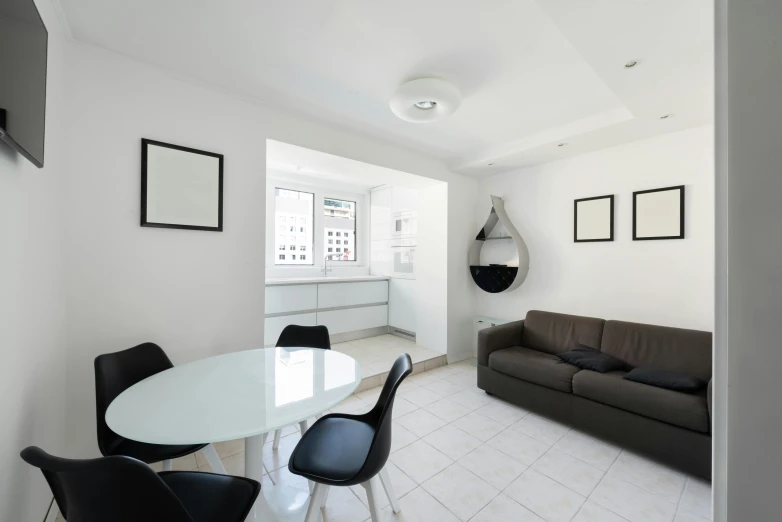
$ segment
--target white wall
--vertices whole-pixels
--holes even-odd
[[[65,446],[65,373],[66,349],[65,298],[62,261],[62,241],[59,224],[66,208],[62,196],[67,181],[63,161],[64,144],[63,111],[63,37],[48,2],[39,2],[39,8],[49,33],[45,168],[40,170],[0,142],[0,353],[2,357],[0,370],[0,521],[41,521],[46,514],[52,495],[40,471],[24,463],[18,454],[27,445],[37,445],[52,453],[63,454]]]
[[[503,197],[508,215],[527,243],[531,257],[529,275],[521,287],[506,294],[488,294],[478,291],[476,312],[481,315],[509,319],[523,318],[529,309],[541,309],[559,312],[706,330],[713,329],[713,200],[714,196],[712,127],[700,127],[492,177],[483,182],[472,228],[474,235],[484,223],[491,207],[489,194]],[[686,231],[684,240],[632,241],[632,191],[686,184]],[[578,198],[615,194],[615,238],[613,242],[573,243],[573,201]]]
[[[779,227],[782,222],[782,145],[782,105],[779,99],[779,87],[782,77],[779,42],[782,37],[782,3],[774,1],[746,0],[718,1],[718,79],[723,81],[718,90],[718,165],[717,180],[719,188],[718,225],[718,319],[721,323],[715,343],[715,355],[718,379],[715,383],[715,467],[714,480],[715,522],[780,520],[779,484],[782,465],[782,414],[780,324],[782,317],[782,234]]]
[[[212,354],[256,347],[263,345],[265,193],[265,143],[268,138],[397,170],[448,182],[449,200],[460,208],[458,214],[448,214],[450,235],[451,219],[471,221],[475,181],[449,172],[442,163],[413,152],[260,107],[106,51],[75,43],[69,51],[70,162],[67,223],[70,354],[68,373],[68,441],[74,453],[95,455],[93,358],[100,353],[123,349],[148,340],[161,344],[176,364]],[[139,228],[140,139],[144,137],[225,154],[224,233]],[[463,304],[472,300],[462,245],[449,237],[448,294]],[[448,354],[469,351],[469,337],[460,334],[464,324],[469,325],[470,306],[453,309],[448,301]],[[449,260],[458,258],[456,270]]]
[[[443,265],[446,260],[442,253],[446,252],[460,259],[464,258],[463,252],[450,253],[446,231],[448,227],[447,217],[448,213],[448,186],[443,183],[418,191],[418,230],[417,247],[415,253],[415,306],[418,319],[416,323],[416,341],[418,345],[435,350],[448,355],[449,360],[459,360],[461,351],[453,351],[453,346],[443,334],[447,331],[449,336],[452,334],[449,324],[449,313],[448,304],[452,295],[449,280],[442,277]]]

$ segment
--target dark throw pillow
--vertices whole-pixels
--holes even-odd
[[[685,393],[696,393],[704,388],[707,384],[699,379],[692,377],[672,372],[647,368],[636,368],[624,376],[625,379],[657,387]]]
[[[585,369],[603,373],[620,370],[624,370],[628,369],[628,365],[624,362],[600,351],[584,345],[579,345],[571,351],[557,354],[560,359],[565,362],[575,366],[581,369]]]

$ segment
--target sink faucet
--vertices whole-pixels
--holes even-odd
[[[328,272],[332,272],[332,269],[328,268],[327,261],[331,258],[333,254],[330,254],[325,256],[324,261],[324,265],[322,269],[320,270],[324,273],[324,277],[327,277]]]

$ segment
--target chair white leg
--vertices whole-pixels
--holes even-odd
[[[227,474],[223,464],[218,455],[213,445],[209,444],[201,450],[206,458],[214,473]]]
[[[324,498],[327,491],[328,487],[322,484],[316,484],[312,495],[310,499],[310,502],[304,522],[317,522],[321,513],[321,509],[323,505]]]
[[[302,436],[305,434],[308,428],[308,424],[307,420],[306,420],[299,422],[300,431]]]
[[[273,450],[277,450],[278,449],[281,436],[281,429],[279,429],[275,431],[274,436],[273,446]]]
[[[328,498],[328,497],[331,487],[329,486],[324,486],[326,487],[326,491],[324,495],[323,504],[323,509],[324,507],[325,509]]]
[[[380,504],[378,500],[379,488],[381,487],[379,483],[380,482],[377,475],[361,485],[365,488],[367,496],[372,522],[380,522]]]
[[[173,461],[170,459],[168,459],[163,461],[162,466],[162,470],[165,471],[172,471],[173,469]]]
[[[380,481],[382,484],[386,494],[392,507],[394,513],[399,513],[401,510],[401,506],[400,506],[391,482],[390,477],[388,473],[386,468],[384,467],[379,474]]]

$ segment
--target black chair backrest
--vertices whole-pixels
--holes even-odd
[[[322,325],[318,326],[287,325],[282,331],[277,342],[276,347],[301,347],[310,348],[331,349],[328,328]]]
[[[413,367],[412,360],[408,354],[402,354],[395,361],[390,371],[377,402],[373,409],[364,416],[365,420],[374,426],[375,432],[366,461],[357,475],[352,481],[356,483],[362,483],[372,478],[383,469],[390,453],[392,438],[392,409],[396,393],[403,380],[412,373]]]
[[[97,436],[99,448],[103,455],[109,455],[111,451],[123,438],[111,430],[105,422],[106,411],[113,400],[126,389],[148,377],[174,367],[163,350],[157,345],[153,343],[145,343],[129,349],[96,357],[94,362],[95,374],[97,425]]]
[[[144,463],[129,457],[117,456],[80,460],[55,457],[32,445],[21,452],[21,458],[42,471],[52,491],[63,516],[70,522],[178,522],[193,522],[192,518],[172,491],[154,471]]]

